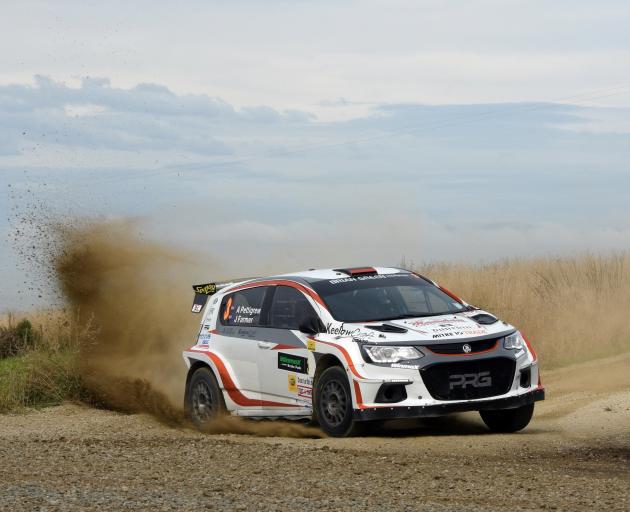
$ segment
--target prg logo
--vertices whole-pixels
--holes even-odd
[[[465,389],[470,386],[476,388],[490,387],[492,384],[492,379],[489,370],[477,373],[457,374],[450,375],[449,380],[450,390],[457,388],[461,388]]]

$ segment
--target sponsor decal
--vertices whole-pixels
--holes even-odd
[[[285,353],[279,352],[278,355],[278,369],[286,370],[295,372],[300,373],[308,373],[308,368],[307,359],[303,357]]]
[[[298,385],[310,386],[312,387],[313,382],[313,378],[307,375],[298,375],[297,379]]]
[[[310,351],[316,351],[316,341],[312,339],[308,339],[307,342],[307,349]]]
[[[216,293],[216,284],[214,283],[209,283],[207,284],[195,285],[194,284],[193,289],[196,293],[210,295]]]
[[[468,324],[470,323],[467,319],[454,317],[447,319],[442,318],[440,319],[425,319],[407,320],[403,323],[413,326],[417,326],[417,327],[448,323],[449,324],[461,322]]]
[[[306,386],[298,385],[297,388],[297,392],[299,397],[308,398],[312,398],[312,386]]]
[[[355,282],[367,280],[384,279],[395,277],[400,277],[400,274],[378,274],[376,275],[367,275],[352,277],[348,277],[330,280],[329,283],[330,285],[341,284],[351,282]]]
[[[308,376],[301,376],[297,375],[297,392],[299,397],[308,398],[312,398],[312,387],[313,379]]]
[[[457,336],[477,336],[487,334],[488,330],[484,327],[477,324],[466,318],[460,318],[454,317],[447,319],[421,319],[406,321],[404,322],[414,328],[422,327],[424,330],[415,329],[421,333],[427,335],[431,334],[432,338],[435,339]]]
[[[236,332],[237,336],[250,339],[254,339],[256,334],[256,330],[249,328],[251,329],[238,328]]]
[[[376,336],[376,332],[372,331],[358,331],[360,332],[354,334],[353,336],[353,340],[358,341],[364,341],[369,340],[375,337]],[[383,335],[381,335],[382,338],[386,337]]]
[[[450,391],[458,387],[466,389],[468,386],[476,388],[489,387],[492,385],[492,381],[489,370],[477,373],[457,374],[450,375],[449,381]]]
[[[432,338],[435,339],[448,337],[459,336],[477,336],[486,334],[488,332],[484,329],[465,328],[460,330],[455,330],[447,332],[441,332],[432,334]]]
[[[288,374],[288,390],[291,392],[295,393],[298,391],[297,380],[296,375],[292,374]]]
[[[207,345],[211,339],[211,334],[200,334],[198,338],[198,344],[200,344]]]
[[[391,368],[405,369],[411,369],[416,370],[420,368],[420,366],[418,365],[411,365],[396,363],[392,363],[391,366]]]
[[[350,329],[345,327],[345,324],[334,324],[330,321],[326,326],[326,333],[340,337],[351,337],[358,341],[362,341],[371,339],[376,337],[377,333],[373,331],[365,331],[358,327],[355,327]]]
[[[191,311],[194,313],[199,313],[202,309],[203,305],[201,304],[193,304],[192,309]]]

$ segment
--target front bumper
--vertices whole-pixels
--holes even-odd
[[[512,409],[531,404],[537,401],[544,400],[545,396],[544,388],[538,388],[532,391],[523,394],[497,399],[489,399],[464,402],[438,404],[423,406],[388,406],[370,407],[354,410],[354,420],[359,421],[397,419],[431,417],[442,416],[450,413],[485,410]]]

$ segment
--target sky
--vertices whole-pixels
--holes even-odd
[[[145,236],[221,261],[222,270],[236,275],[288,271],[314,267],[435,261],[483,262],[506,258],[630,250],[630,3],[619,1],[340,1],[126,2],[22,1],[3,4],[0,25],[0,85],[0,232],[6,241],[0,249],[0,309],[19,303],[16,292],[24,280],[23,264],[9,240],[18,222],[14,212],[34,201],[62,214],[136,219]]]

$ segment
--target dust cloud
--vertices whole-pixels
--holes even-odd
[[[126,412],[145,412],[170,425],[189,425],[182,410],[186,369],[181,356],[181,350],[193,344],[198,328],[198,317],[190,313],[192,294],[191,286],[195,281],[221,277],[214,274],[210,257],[194,257],[141,238],[133,222],[110,222],[85,221],[52,225],[56,242],[55,250],[51,251],[51,265],[64,301],[71,310],[79,313],[84,322],[90,322],[93,334],[80,346],[81,376],[94,404]],[[225,416],[209,427],[208,433],[239,433],[265,436],[318,437],[322,434],[316,429],[282,421],[254,422]]]
[[[63,297],[72,310],[80,312],[81,316],[92,321],[95,335],[81,347],[86,379],[90,381],[104,377],[127,377],[146,381],[147,385],[131,389],[117,381],[99,392],[126,410],[126,403],[138,394],[145,396],[150,385],[175,404],[181,402],[185,371],[180,350],[193,341],[197,320],[189,312],[190,293],[189,268],[195,264],[183,255],[137,237],[133,222],[86,222],[55,226],[59,249],[54,253],[53,266]]]

